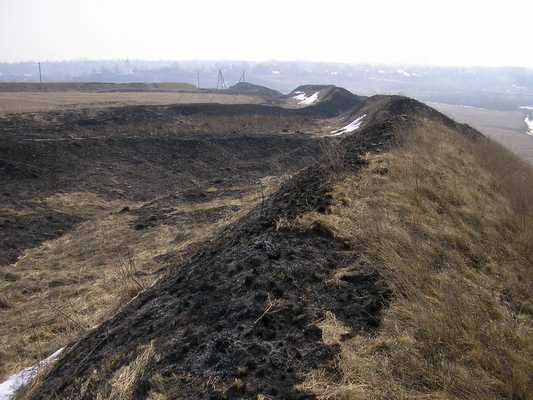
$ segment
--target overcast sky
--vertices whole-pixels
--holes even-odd
[[[0,61],[91,59],[182,59],[284,60],[329,61],[356,63],[385,63],[445,65],[522,66],[533,67],[533,0],[482,1],[466,0],[321,0],[225,0],[0,0]]]

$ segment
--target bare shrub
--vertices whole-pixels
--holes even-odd
[[[117,282],[120,287],[119,294],[120,292],[120,301],[123,302],[127,301],[136,296],[138,292],[145,289],[145,285],[139,277],[139,272],[136,264],[134,254],[129,248],[122,257],[121,255],[119,266],[116,271],[117,277]]]

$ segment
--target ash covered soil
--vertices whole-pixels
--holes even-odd
[[[79,193],[93,193],[109,201],[135,202],[142,203],[168,196],[165,207],[170,208],[169,199],[174,199],[173,205],[205,201],[205,197],[187,198],[180,193],[193,190],[203,193],[210,187],[224,192],[233,187],[233,196],[243,196],[259,187],[259,179],[268,176],[282,176],[310,164],[316,159],[318,144],[310,133],[317,130],[317,119],[307,115],[292,115],[284,109],[260,106],[218,105],[207,104],[180,106],[139,106],[102,109],[57,111],[45,113],[9,114],[0,116],[0,227],[0,265],[14,263],[24,250],[62,235],[84,218],[60,212],[47,206],[45,199],[58,194]]]

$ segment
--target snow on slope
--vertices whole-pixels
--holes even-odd
[[[528,127],[528,131],[527,133],[532,136],[533,136],[533,116],[531,120],[529,117],[530,116],[526,116],[524,121]]]
[[[352,132],[360,128],[361,125],[363,121],[366,116],[366,114],[365,114],[360,117],[359,117],[349,124],[342,128],[337,130],[332,131],[330,136],[338,136],[343,134],[346,133]]]
[[[297,100],[299,105],[309,105],[313,104],[317,101],[319,96],[319,92],[316,92],[310,96],[308,96],[303,92],[297,91],[299,92],[295,92],[296,96],[293,96],[293,99]]]
[[[40,369],[46,366],[55,361],[63,349],[62,347],[44,360],[31,367],[26,368],[15,374],[11,376],[5,381],[0,384],[0,400],[8,400],[12,399],[17,390],[21,387],[25,385],[38,373]]]

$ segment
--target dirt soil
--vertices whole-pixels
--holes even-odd
[[[316,137],[323,136],[325,127],[335,123],[340,111],[326,104],[324,109],[288,110],[273,103],[269,106],[250,104],[187,104],[183,105],[65,108],[44,112],[1,114],[0,175],[0,317],[4,323],[0,328],[0,377],[5,377],[37,362],[108,318],[143,287],[149,286],[166,268],[187,258],[204,242],[258,203],[264,203],[270,192],[297,170],[317,162],[320,144]],[[91,96],[95,87],[75,88],[68,86],[60,88],[67,97],[84,89]],[[224,94],[235,102],[239,95]],[[200,93],[203,98],[219,92]]]

